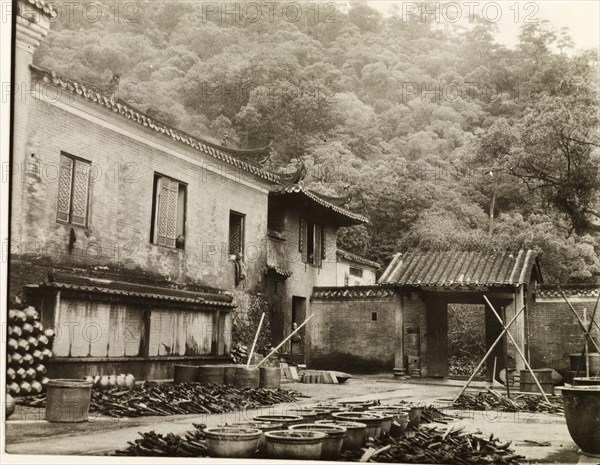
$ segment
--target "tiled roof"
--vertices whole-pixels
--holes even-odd
[[[45,1],[46,0],[27,0],[27,2],[35,7],[39,10],[42,11],[52,17],[54,17],[58,14],[56,12],[50,3]]]
[[[123,117],[181,143],[221,161],[232,165],[240,169],[272,182],[279,182],[279,176],[240,158],[247,158],[254,159],[264,154],[271,149],[270,145],[259,149],[251,150],[243,150],[223,147],[194,137],[184,132],[171,127],[150,117],[131,106],[118,100],[113,96],[108,96],[96,91],[90,87],[64,77],[59,76],[55,73],[32,65],[32,70],[41,77],[43,82],[50,83],[58,87],[79,95],[86,100],[109,109]]]
[[[407,287],[471,286],[516,286],[529,283],[530,277],[536,261],[536,253],[531,250],[521,250],[516,254],[505,252],[500,253],[494,252],[479,253],[475,252],[437,252],[396,254],[379,280],[379,284]]]
[[[567,297],[598,297],[600,290],[600,284],[588,284],[584,285],[573,285],[563,286],[562,290]],[[557,286],[549,285],[540,285],[535,291],[535,297],[556,298],[563,298],[560,290]]]
[[[280,275],[286,277],[290,277],[294,273],[290,271],[280,267],[271,265],[267,265],[267,270],[272,270],[276,273]]]
[[[297,195],[302,196],[333,212],[334,212],[351,220],[352,224],[357,224],[368,223],[368,219],[361,215],[350,211],[325,200],[315,193],[306,188],[301,184],[289,184],[291,185],[277,186],[272,189],[271,194],[276,195]]]
[[[311,299],[316,300],[339,300],[368,299],[386,298],[394,295],[394,291],[389,288],[378,286],[349,286],[347,287],[314,287]]]
[[[125,282],[88,278],[72,278],[67,282],[49,280],[36,285],[30,285],[26,286],[29,290],[40,289],[51,289],[96,294],[103,294],[121,297],[129,297],[187,304],[194,304],[198,306],[212,306],[233,308],[232,297],[227,295],[199,293],[175,289],[144,285]]]
[[[382,266],[378,263],[363,257],[352,253],[342,249],[338,248],[337,251],[337,256],[343,259],[361,264],[375,268],[379,268]]]

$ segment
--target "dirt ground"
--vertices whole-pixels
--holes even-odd
[[[193,429],[192,423],[205,423],[209,426],[215,426],[221,423],[249,419],[259,414],[271,414],[282,413],[295,406],[327,400],[362,400],[379,399],[383,401],[403,400],[433,404],[447,413],[458,417],[451,426],[456,427],[464,426],[466,431],[479,431],[486,435],[492,434],[504,441],[511,440],[513,449],[528,459],[523,463],[598,463],[598,458],[593,459],[579,454],[576,446],[570,437],[562,415],[537,413],[533,414],[452,410],[448,408],[449,401],[459,392],[460,384],[448,381],[430,382],[408,382],[395,380],[390,376],[353,377],[345,384],[339,385],[288,383],[281,387],[296,390],[310,397],[293,404],[282,404],[262,409],[211,415],[177,415],[166,417],[154,417],[113,419],[108,417],[91,415],[89,422],[74,424],[49,423],[43,420],[44,409],[19,408],[6,423],[6,452],[13,454],[93,455],[106,455],[127,446],[127,442],[136,439],[139,432],[175,433],[181,434]],[[550,442],[550,446],[531,446],[526,440]]]

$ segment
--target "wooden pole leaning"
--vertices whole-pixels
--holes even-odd
[[[508,327],[505,324],[502,319],[486,296],[484,294],[484,298],[492,310],[498,320],[503,327],[506,331],[506,333],[512,342],[515,348],[523,360],[527,369],[528,369],[533,378],[545,401],[548,402],[547,396],[523,353],[514,339],[511,333],[507,331]],[[507,369],[506,381],[508,384],[508,371]]]
[[[275,348],[262,360],[255,366],[258,367],[261,365],[279,349],[286,342],[304,326],[315,314],[313,313],[300,325]]]
[[[586,376],[588,377],[590,376],[589,365],[588,340],[586,335],[584,335],[584,347],[581,354],[578,364],[575,377],[579,377],[579,373],[581,368],[582,361],[585,354],[586,366]],[[591,335],[592,326],[595,321],[596,312],[597,312],[600,301],[600,292],[599,292],[592,315],[591,320],[588,325],[587,332]],[[600,373],[600,370],[596,375],[597,377]],[[564,294],[563,296],[565,299],[566,297]],[[585,319],[585,312],[584,317]]]
[[[517,318],[521,314],[525,308],[523,305],[521,308],[515,315],[508,324],[498,336],[494,343],[490,347],[479,364],[475,369],[470,377],[452,403],[456,402],[468,387],[480,369],[486,361],[493,351],[496,346],[503,338],[504,334],[510,326]]]
[[[246,366],[247,367],[249,367],[251,362],[252,358],[258,338],[263,322],[265,316],[265,312],[263,312],[256,332],[251,349]]]
[[[592,344],[595,348],[598,353],[600,353],[600,348],[596,342],[591,336],[590,332],[586,328],[584,324],[574,308],[568,300],[562,289],[559,289],[564,299],[576,317],[579,324],[585,334],[585,336]],[[595,323],[593,319],[591,323],[593,323]],[[590,323],[590,329],[591,325]]]

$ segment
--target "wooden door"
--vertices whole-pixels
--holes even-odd
[[[306,318],[306,297],[294,296],[292,298],[292,327],[291,331],[293,331],[293,323],[295,323],[299,326],[303,323]],[[291,354],[303,355],[305,352],[305,327],[302,327],[298,333],[291,339]]]
[[[437,299],[432,299],[427,301],[427,350],[426,354],[427,360],[428,377],[447,377],[449,373],[448,342],[448,324],[447,305],[444,301]]]

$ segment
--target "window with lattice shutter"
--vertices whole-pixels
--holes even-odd
[[[321,266],[322,260],[322,254],[321,256],[322,251],[321,246],[322,248],[322,229],[321,225],[317,224],[313,224],[314,250],[314,258],[313,263],[318,266]]]
[[[90,166],[89,162],[72,157],[65,154],[61,154],[60,158],[58,192],[57,215],[57,221],[69,223],[80,226],[86,226],[88,214],[89,196]]]
[[[322,225],[321,227],[321,256],[322,260],[325,260],[326,258],[326,232],[324,227]]]
[[[90,172],[90,164],[75,160],[72,188],[72,197],[71,220],[72,224],[83,226],[85,226],[87,222],[88,200],[88,196]]]
[[[158,191],[157,236],[157,244],[175,248],[175,243],[177,235],[177,218],[178,202],[179,182],[161,176],[159,180]]]
[[[243,254],[244,244],[244,215],[231,211],[230,210],[229,227],[229,254],[234,255],[239,253]]]
[[[306,241],[305,237],[306,235],[306,224],[303,218],[299,218],[299,233],[298,250],[300,253],[304,252],[304,248]]]
[[[57,220],[68,222],[70,221],[71,205],[71,196],[74,160],[68,157],[61,155],[60,160],[59,176],[58,195]]]

